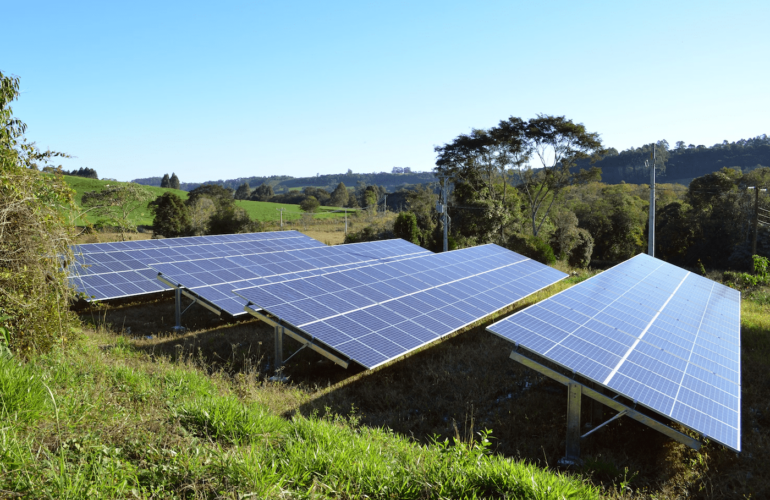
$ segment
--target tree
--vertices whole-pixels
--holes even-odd
[[[526,125],[525,136],[533,155],[540,167],[536,170],[529,164],[520,163],[516,166],[521,183],[519,188],[525,195],[532,227],[532,234],[537,235],[548,216],[554,201],[561,190],[570,184],[573,179],[570,169],[578,159],[589,158],[597,159],[603,152],[599,134],[588,132],[583,124],[576,124],[562,116],[541,115],[536,118],[530,119]]]
[[[331,194],[330,201],[330,205],[336,207],[341,207],[345,206],[348,202],[349,194],[347,189],[343,182],[340,182]]]
[[[363,193],[363,208],[370,211],[376,211],[378,201],[379,197],[377,188],[371,185],[366,187]]]
[[[244,183],[239,186],[235,192],[234,197],[237,200],[248,200],[251,194],[251,190],[248,183]]]
[[[274,192],[272,186],[264,183],[259,186],[255,188],[251,195],[250,199],[253,201],[268,201],[274,196]]]
[[[300,209],[304,211],[309,213],[313,213],[317,210],[320,205],[319,201],[313,196],[307,196],[300,204]]]
[[[190,223],[189,224],[190,228],[189,231],[191,235],[198,236],[208,234],[211,218],[218,211],[215,204],[209,197],[199,197],[191,203],[187,203]]]
[[[169,187],[173,189],[180,189],[181,184],[180,183],[179,179],[174,172],[172,175],[169,181]]]
[[[505,242],[505,228],[518,216],[518,199],[509,189],[511,169],[520,167],[528,159],[531,149],[526,138],[526,123],[519,118],[512,117],[489,130],[473,129],[470,134],[461,134],[451,143],[435,148],[438,155],[435,170],[437,174],[450,176],[455,188],[453,197],[456,204],[466,208],[457,214],[453,224],[462,235],[479,243],[486,243],[495,238],[501,243]]]
[[[92,213],[103,218],[103,222],[118,228],[124,242],[126,232],[136,232],[136,224],[132,218],[137,211],[146,207],[148,201],[153,199],[153,193],[143,186],[133,183],[111,185],[100,191],[93,191],[84,193],[81,202],[82,207],[90,208]]]
[[[417,223],[417,219],[414,213],[408,212],[400,212],[394,223],[393,231],[395,236],[418,245],[420,244],[420,230]]]
[[[157,235],[162,235],[166,237],[177,237],[186,235],[190,229],[190,218],[187,206],[181,198],[172,192],[166,192],[148,204],[148,207],[154,215],[153,226],[153,232]]]
[[[253,232],[258,232],[262,230],[261,224],[257,221],[252,221],[244,209],[231,204],[217,210],[211,217],[209,221],[209,225],[208,234],[216,235],[219,234],[231,234]]]
[[[199,198],[203,197],[211,199],[218,209],[228,206],[233,204],[233,190],[221,186],[216,184],[206,184],[198,187],[189,192],[186,202],[188,206],[194,203]]]
[[[170,179],[168,174],[166,172],[163,177],[161,181],[160,186],[162,188],[169,188],[170,186]]]

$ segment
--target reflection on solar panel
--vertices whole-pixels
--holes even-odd
[[[234,256],[299,248],[326,247],[322,243],[295,231],[272,232],[161,239],[108,243],[85,244],[73,246],[74,262],[68,267],[70,280],[77,290],[97,299],[110,299],[163,291],[169,289],[156,279],[157,273],[149,268],[150,264],[165,262],[178,262],[215,257]]]
[[[249,287],[324,274],[337,270],[351,269],[374,263],[385,262],[400,258],[428,255],[432,252],[400,239],[388,240],[259,254],[198,260],[172,264],[152,264],[152,269],[160,273],[165,281],[183,286],[187,290],[234,316],[244,314],[245,300],[232,294],[232,289]]]
[[[495,245],[476,247],[326,274],[312,277],[236,290],[236,294],[250,301],[254,310],[261,308],[367,368],[373,368],[457,330],[482,318],[566,277],[563,273]]]
[[[734,290],[654,258],[641,254],[580,284],[494,324],[487,329],[492,332],[607,387],[736,451],[740,451],[740,293]]]

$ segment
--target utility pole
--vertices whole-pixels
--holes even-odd
[[[345,233],[346,237],[348,233],[348,222],[347,213],[347,209],[345,209]]]
[[[387,194],[384,194],[384,204],[383,213],[387,212]]]
[[[648,229],[648,255],[654,258],[655,234],[655,170],[656,150],[655,152],[656,145],[653,143],[653,149],[651,156],[652,163],[650,167],[650,192]]]
[[[443,250],[444,252],[448,251],[448,221],[447,198],[448,184],[449,176],[439,176],[443,181],[442,197],[443,199],[439,205],[441,209],[439,212],[443,214]]]
[[[278,210],[280,213],[280,227],[282,230],[283,226],[283,221],[282,217],[284,209],[285,208],[281,208],[279,209],[275,209]]]
[[[755,194],[753,228],[752,251],[752,256],[756,254],[757,239],[758,233],[759,211],[758,203],[759,201],[759,191],[766,191],[766,189],[761,189],[757,186],[751,186],[746,189],[749,190],[754,190]]]

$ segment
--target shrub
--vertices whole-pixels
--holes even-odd
[[[13,118],[8,104],[18,95],[18,80],[6,77],[0,72],[0,315],[6,343],[11,351],[28,355],[33,351],[46,352],[54,343],[63,342],[72,332],[77,320],[67,307],[73,293],[62,270],[62,262],[68,260],[73,225],[64,219],[65,207],[74,208],[73,192],[61,176],[36,171],[36,161],[46,161],[59,154],[48,151],[41,152],[31,144],[18,143],[25,128],[24,124]]]
[[[415,214],[411,212],[401,212],[397,217],[394,223],[393,231],[395,236],[415,244],[420,245],[420,232]]]
[[[545,264],[552,264],[556,262],[556,258],[552,247],[541,238],[533,235],[527,236],[520,234],[514,234],[509,239],[507,247],[516,252]]]
[[[307,196],[300,204],[300,209],[305,212],[312,213],[316,211],[320,205],[319,201],[313,196]]]
[[[577,233],[578,241],[569,254],[568,259],[569,266],[584,268],[590,264],[594,245],[594,240],[590,233],[586,229],[578,228]]]
[[[148,207],[154,215],[153,226],[153,232],[157,235],[162,235],[166,237],[176,237],[183,236],[189,232],[191,223],[188,209],[181,198],[172,192],[166,192],[148,204]]]

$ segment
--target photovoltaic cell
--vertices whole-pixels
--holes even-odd
[[[356,272],[356,268],[376,263],[390,262],[398,259],[428,255],[432,253],[418,246],[400,239],[388,240],[305,249],[290,250],[265,254],[215,258],[201,261],[190,261],[182,263],[150,264],[154,272],[160,273],[165,280],[182,286],[189,291],[234,316],[245,314],[244,307],[247,301],[230,293],[233,289],[269,284],[281,289],[285,295],[295,297],[298,301],[310,295],[343,290],[316,278],[333,271],[344,272],[347,280],[357,283],[368,274]],[[353,295],[329,298],[329,303],[304,302],[300,304],[302,313],[311,318],[328,308],[330,303],[350,301],[370,303],[368,298]],[[220,271],[205,272],[202,268],[215,265]],[[270,295],[261,297],[262,302],[270,302]],[[290,286],[283,282],[291,282]]]
[[[75,258],[66,266],[70,281],[78,292],[82,292],[88,297],[103,300],[163,291],[169,288],[157,280],[157,272],[151,270],[149,265],[160,263],[181,263],[185,261],[271,252],[302,248],[319,248],[325,245],[296,231],[271,232],[161,239],[76,245],[71,248]],[[211,271],[216,269],[207,268],[202,270]]]
[[[740,451],[740,292],[644,254],[640,254],[632,259],[490,326],[488,330],[609,388],[736,451]]]
[[[250,302],[254,310],[263,309],[367,368],[373,368],[478,320],[566,277],[564,273],[497,246],[491,244],[465,249],[370,265],[355,270],[332,272],[313,278],[304,278],[237,289],[233,292]],[[324,309],[303,308],[308,298],[323,305]],[[304,290],[302,282],[313,280],[316,288],[311,291]]]

